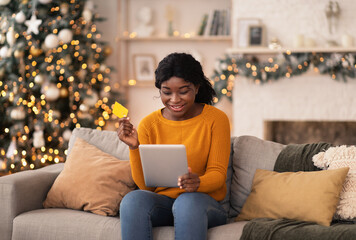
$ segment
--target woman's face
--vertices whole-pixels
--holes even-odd
[[[182,78],[175,77],[171,77],[171,78],[161,84],[161,90],[160,88],[162,102],[166,108],[165,107],[164,113],[164,117],[171,120],[185,120],[194,117],[197,110],[197,104],[193,101],[195,101],[195,96],[198,92],[198,87],[191,83],[186,81]]]

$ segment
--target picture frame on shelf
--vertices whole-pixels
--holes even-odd
[[[265,46],[265,29],[263,25],[261,24],[257,24],[259,25],[249,25],[248,38],[248,46],[251,47],[260,47]]]
[[[253,25],[261,25],[261,19],[257,18],[238,18],[237,21],[237,45],[236,47],[244,48],[249,47],[249,27]]]
[[[137,54],[133,55],[133,63],[134,77],[138,84],[139,83],[150,83],[154,82],[155,77],[156,59],[154,55],[152,54]]]

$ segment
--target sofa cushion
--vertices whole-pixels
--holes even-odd
[[[337,208],[334,218],[336,219],[349,220],[356,221],[356,146],[344,146],[331,147],[327,150],[314,155],[313,159],[314,165],[320,168],[325,169],[336,169],[344,167],[349,167],[350,169],[347,176],[342,189],[340,196],[340,201]]]
[[[12,240],[55,240],[75,239],[79,240],[84,239],[88,240],[111,239],[109,240],[121,239],[121,234],[120,219],[117,217],[106,217],[86,212],[67,209],[41,209],[23,213],[15,218],[13,224],[13,233]]]
[[[14,220],[14,224],[12,240],[65,240],[69,239],[84,240],[99,240],[103,239],[110,240],[121,240],[121,232],[120,219],[117,217],[105,217],[85,212],[67,209],[42,209],[24,213],[18,216]],[[244,226],[247,222],[243,221],[224,225],[212,228],[208,230],[208,239],[215,239],[234,240],[240,238]],[[174,228],[170,226],[166,227],[157,227],[153,228],[153,240],[174,240]]]
[[[336,209],[338,203],[341,190],[349,168],[340,168],[333,170],[302,172],[285,172],[281,173],[260,169],[256,170],[253,182],[252,190],[236,220],[249,220],[257,218],[269,218],[276,219],[285,218],[295,220],[314,222],[326,226],[330,226],[331,221]]]
[[[116,132],[114,131],[99,130],[87,128],[75,128],[72,133],[68,146],[68,156],[72,149],[74,144],[77,137],[81,138],[90,144],[95,146],[104,152],[114,156],[119,159],[129,159],[129,150],[128,146],[119,139]]]
[[[256,169],[260,169],[273,170],[275,162],[279,154],[285,145],[269,141],[262,140],[256,137],[250,136],[241,136],[234,139],[233,146],[234,155],[233,158],[233,171],[234,171],[232,179],[230,202],[231,205],[229,213],[229,217],[236,217],[240,212],[245,201],[250,193],[253,179]]]
[[[89,211],[101,215],[108,215],[113,216],[117,214],[121,200],[125,194],[135,189],[135,185],[131,175],[130,162],[126,160],[122,161],[109,154],[103,152],[96,147],[88,143],[80,138],[76,138],[74,145],[64,165],[64,168],[55,181],[50,190],[44,203],[44,207],[48,208],[52,207],[69,208],[80,210]]]

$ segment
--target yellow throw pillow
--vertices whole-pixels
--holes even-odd
[[[238,221],[245,220],[249,220],[257,218],[268,218],[277,219],[284,218],[296,220],[315,222],[321,225],[329,226],[336,209],[339,199],[340,192],[349,169],[350,168],[339,168],[341,169],[310,172],[285,172],[281,173],[265,170],[257,169],[253,180],[253,184],[251,192],[243,206],[242,211],[235,220]]]
[[[89,211],[99,215],[104,215],[115,216],[118,212],[120,203],[124,195],[136,188],[131,175],[130,164],[128,160],[120,160],[102,151],[96,147],[79,138],[77,138],[73,147],[65,163],[63,171],[59,175],[52,186],[43,205],[46,208],[69,208],[79,210]]]

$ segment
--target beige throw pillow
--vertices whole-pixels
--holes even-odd
[[[341,169],[312,172],[285,172],[281,173],[265,170],[257,169],[253,181],[252,190],[244,205],[240,214],[235,221],[245,220],[249,220],[257,218],[268,218],[277,219],[284,218],[296,220],[315,222],[325,226],[329,226],[339,200],[339,195],[349,168],[339,168]]]
[[[343,146],[333,147],[329,148],[327,151],[314,155],[313,159],[314,165],[320,168],[325,169],[336,169],[344,167],[350,167],[349,171],[340,194],[340,201],[337,207],[335,216],[334,217],[335,219],[350,220],[356,220],[356,146],[349,146],[341,145]]]
[[[52,186],[43,205],[46,208],[69,208],[79,210],[89,211],[99,215],[105,215],[114,216],[118,212],[120,203],[125,194],[135,189],[135,185],[131,175],[130,164],[128,160],[120,160],[104,152],[80,138],[77,138],[73,147],[65,163],[63,171],[59,175]]]

